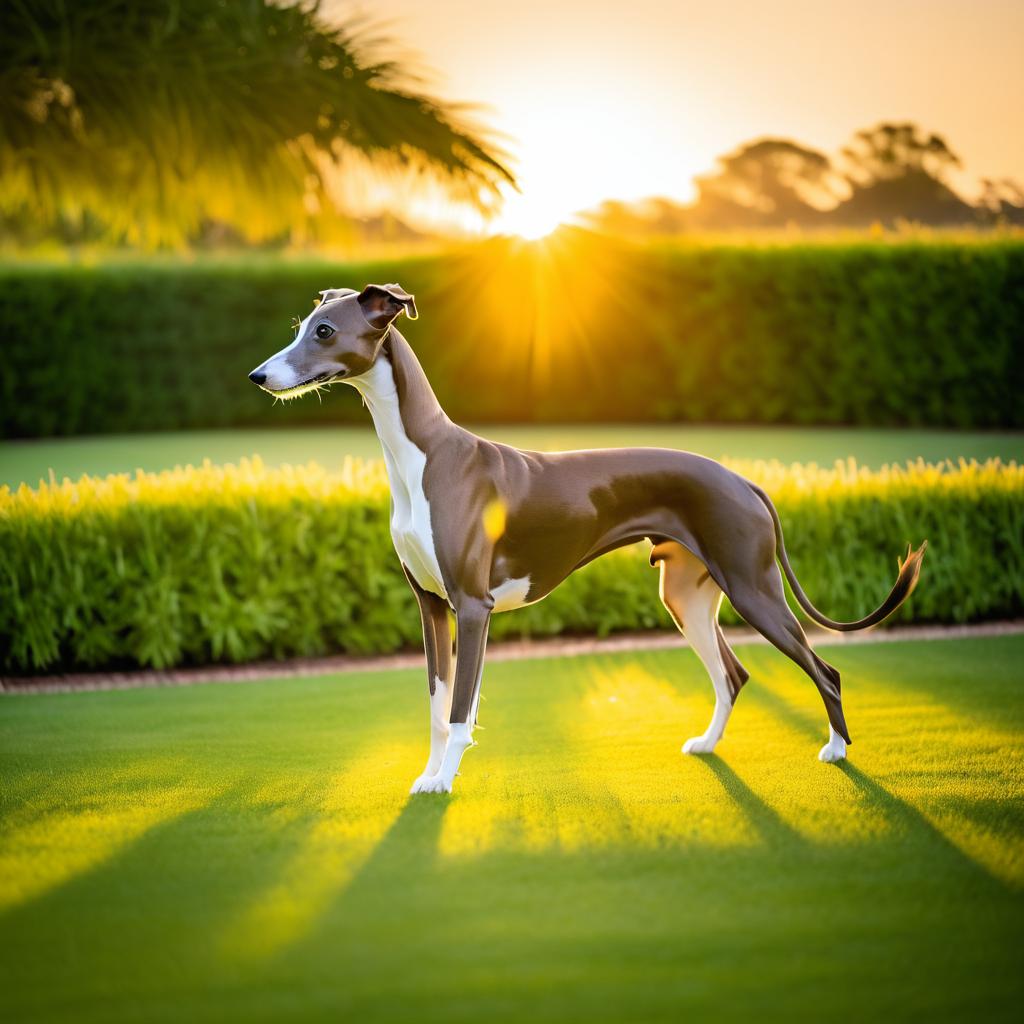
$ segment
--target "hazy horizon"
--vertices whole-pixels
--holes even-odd
[[[634,200],[660,195],[683,203],[693,198],[693,176],[712,170],[716,157],[754,137],[785,136],[834,156],[856,131],[882,121],[912,121],[943,136],[965,164],[949,181],[968,198],[975,198],[981,177],[1024,179],[1024,137],[1013,99],[1024,95],[1024,4],[995,0],[970,5],[946,0],[864,0],[855,10],[799,0],[781,0],[770,8],[743,0],[714,4],[686,1],[670,5],[638,0],[623,18],[621,5],[606,2],[520,0],[514,7],[445,0],[425,4],[411,0],[334,0],[323,9],[334,16],[359,15],[387,31],[399,53],[414,52],[428,73],[428,88],[444,98],[481,105],[480,118],[503,138],[523,193],[511,196],[495,228],[540,227],[607,199]],[[448,215],[436,196],[405,211],[415,220]]]

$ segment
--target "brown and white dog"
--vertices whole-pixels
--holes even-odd
[[[490,615],[539,601],[575,570],[610,550],[649,538],[652,565],[660,565],[660,597],[710,674],[716,698],[712,720],[704,733],[685,742],[683,753],[712,752],[748,675],[725,640],[716,618],[724,592],[742,617],[810,676],[823,698],[831,728],[819,759],[831,762],[845,757],[849,737],[841,704],[839,672],[812,652],[801,626],[786,604],[778,560],[802,608],[817,622],[834,630],[856,630],[877,624],[898,608],[916,585],[925,546],[908,553],[889,596],[878,609],[856,622],[835,622],[817,611],[803,592],[788,559],[776,510],[763,490],[712,460],[684,451],[644,448],[535,453],[484,440],[451,422],[441,408],[412,349],[394,325],[400,312],[416,319],[415,298],[396,284],[326,290],[290,345],[261,364],[249,377],[267,392],[287,399],[339,380],[358,389],[368,407],[381,443],[392,495],[391,529],[394,545],[420,608],[428,673],[431,735],[429,760],[411,792],[450,792],[463,754],[472,743]],[[454,611],[456,630],[454,656],[448,610]]]

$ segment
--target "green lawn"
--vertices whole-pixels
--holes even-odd
[[[767,647],[741,651],[753,675],[716,757],[683,758],[679,744],[706,724],[711,688],[690,651],[494,664],[487,669],[479,748],[469,753],[454,796],[407,798],[406,789],[425,759],[426,699],[419,671],[229,685],[0,699],[0,776],[3,793],[0,868],[0,1018],[6,1021],[360,1021],[1017,1020],[1024,991],[1024,835],[1022,757],[1024,637],[832,648],[826,655],[843,670],[853,748],[846,766],[823,766],[814,757],[825,735],[823,712],[812,685]]]
[[[929,462],[958,457],[1024,459],[1024,434],[1008,432],[976,432],[824,428],[696,426],[684,425],[652,426],[585,425],[581,426],[490,426],[479,428],[482,435],[519,446],[540,450],[641,445],[683,448],[717,458],[778,459],[784,462],[816,462],[825,466],[851,455],[869,468],[920,457]],[[315,460],[326,466],[338,463],[347,454],[379,458],[378,438],[369,426],[243,431],[210,431],[10,442],[0,443],[0,484],[38,483],[52,469],[58,477],[172,468],[175,464],[200,464],[205,457],[216,463],[235,462],[241,457],[258,454],[269,464]]]

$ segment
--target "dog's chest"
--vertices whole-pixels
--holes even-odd
[[[434,542],[430,505],[422,489],[422,473],[418,479],[408,480],[404,478],[401,485],[396,486],[396,481],[392,479],[392,494],[391,535],[397,553],[422,588],[447,599],[447,594],[441,574]]]
[[[448,599],[440,568],[434,541],[431,508],[422,484],[427,456],[406,434],[401,417],[391,368],[385,359],[379,361],[356,385],[369,406],[381,443],[392,497],[390,529],[396,552],[421,588]]]
[[[422,588],[445,598],[447,594],[440,569],[434,541],[431,508],[423,487],[423,477],[426,459],[425,454],[404,435],[399,439],[391,438],[384,448],[384,455],[392,497],[390,529],[394,546],[399,557]]]

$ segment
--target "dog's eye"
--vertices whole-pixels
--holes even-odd
[[[329,339],[335,332],[334,328],[328,323],[324,322],[319,324],[315,329],[315,334],[318,339],[323,340]]]

